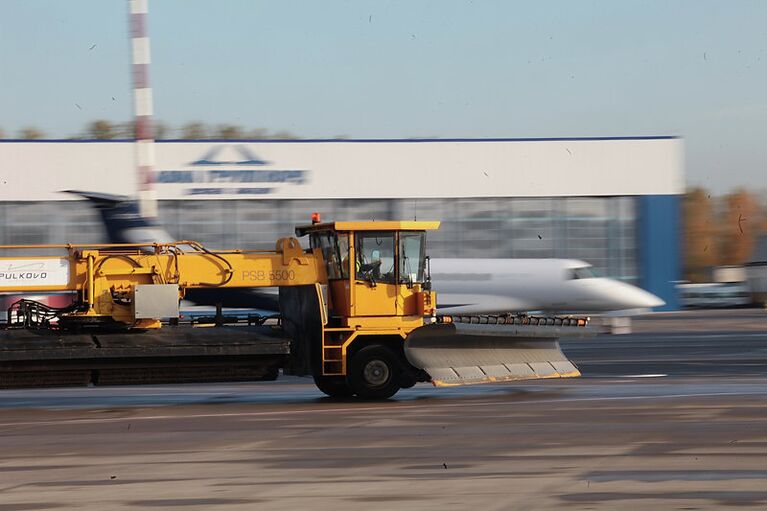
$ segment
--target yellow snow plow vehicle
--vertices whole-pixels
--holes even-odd
[[[19,300],[8,310],[8,322],[0,334],[0,386],[146,383],[151,382],[274,379],[279,368],[290,374],[311,374],[320,390],[329,395],[383,399],[422,380],[440,386],[554,377],[572,377],[580,374],[559,348],[558,337],[587,335],[587,318],[514,315],[482,316],[441,316],[436,313],[437,293],[431,289],[425,232],[439,228],[437,221],[373,221],[316,223],[295,228],[297,237],[309,237],[306,250],[295,236],[277,240],[275,251],[211,250],[191,241],[149,245],[0,246],[6,255],[0,258],[0,293],[71,292],[74,301],[67,307],[54,308],[28,299]],[[227,318],[219,312],[213,317],[188,323],[179,318],[179,301],[188,289],[203,288],[279,288],[280,317]],[[52,249],[64,251],[66,255],[43,255]]]

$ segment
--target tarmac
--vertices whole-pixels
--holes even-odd
[[[181,509],[185,510],[360,509],[441,509],[541,510],[569,508],[586,510],[707,509],[767,509],[767,312],[756,309],[655,315],[634,320],[634,334],[561,342],[564,350],[582,370],[583,378],[439,389],[420,384],[383,403],[326,399],[307,378],[288,377],[262,383],[10,390],[0,392],[0,511],[44,509]]]

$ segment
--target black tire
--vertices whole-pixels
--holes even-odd
[[[259,381],[274,381],[278,379],[279,375],[279,369],[277,368],[270,368]]]
[[[323,376],[314,376],[314,381],[319,390],[328,396],[336,398],[349,397],[353,396],[354,392],[349,387],[343,377]]]
[[[349,364],[347,374],[347,382],[352,391],[359,397],[365,399],[388,399],[398,392],[400,388],[400,377],[401,367],[397,356],[388,348],[382,345],[371,345],[363,348],[353,355]]]

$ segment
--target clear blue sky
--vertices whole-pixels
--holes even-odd
[[[306,138],[327,138],[342,134],[357,138],[448,137],[523,137],[681,135],[687,140],[687,180],[722,192],[738,186],[767,189],[767,1],[458,1],[355,1],[149,0],[156,117],[175,127],[195,119],[208,123],[236,123],[250,128],[285,129]],[[0,127],[9,138],[25,126],[38,126],[50,137],[67,137],[81,132],[86,122],[99,118],[125,122],[131,118],[127,0],[3,0],[0,6]]]

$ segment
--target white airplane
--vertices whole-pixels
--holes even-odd
[[[591,313],[614,311],[633,311],[665,305],[664,301],[649,292],[614,279],[598,277],[590,264],[578,260],[560,259],[435,259],[430,260],[433,287],[438,293],[438,311],[445,313],[465,313],[469,314],[534,311]],[[110,243],[148,243],[173,241],[172,236],[154,222],[140,216],[136,202],[124,197],[98,193],[71,191],[88,199],[101,213]],[[189,289],[185,295],[188,302],[199,305],[212,305],[219,303],[228,308],[254,308],[268,310],[278,310],[278,297],[275,290],[228,289]]]
[[[438,291],[438,308],[441,312],[474,314],[508,312],[529,312],[533,311],[587,313],[618,311],[631,311],[662,306],[665,302],[653,294],[632,285],[613,279],[598,276],[591,265],[583,261],[567,259],[431,259],[432,286]]]

